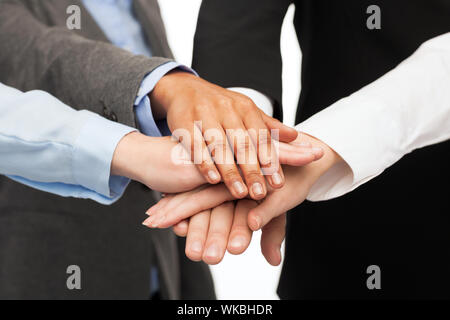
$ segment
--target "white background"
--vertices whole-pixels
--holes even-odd
[[[259,241],[261,233],[255,233],[249,249],[242,255],[238,256],[226,255],[222,263],[211,268],[215,282],[216,290],[219,299],[277,299],[276,290],[281,267],[272,267],[265,260],[260,251]],[[201,0],[159,0],[168,35],[170,45],[178,62],[190,66],[192,58],[193,37],[195,32],[197,18]],[[292,22],[295,8],[292,6],[289,10],[284,22],[282,34],[281,45],[283,60],[283,90],[284,122],[289,125],[293,125],[300,87],[300,73],[301,55],[294,29]]]

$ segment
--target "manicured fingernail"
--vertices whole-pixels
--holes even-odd
[[[280,174],[277,172],[275,172],[272,176],[272,180],[275,185],[280,185],[282,183],[282,179]]]
[[[217,245],[216,244],[212,244],[207,250],[206,252],[206,256],[210,258],[217,258],[219,255],[219,249]]]
[[[196,253],[201,253],[202,251],[202,245],[200,241],[195,241],[195,243],[194,241],[190,247],[191,251],[195,252]]]
[[[153,218],[154,217],[150,217],[148,218],[145,220],[144,220],[142,224],[148,227],[150,227],[151,222]]]
[[[239,181],[237,181],[233,183],[233,186],[235,190],[238,194],[241,194],[245,192],[243,184]]]
[[[240,236],[236,236],[235,239],[234,237],[230,243],[230,246],[236,249],[240,249],[241,248],[245,245],[246,239],[244,237]]]
[[[263,188],[261,184],[259,183],[254,183],[252,186],[252,190],[255,195],[260,196],[258,195],[263,195]]]
[[[213,181],[215,181],[219,180],[219,176],[214,170],[210,170],[208,173],[209,178]]]
[[[152,228],[157,228],[165,219],[165,215],[163,215],[159,217],[155,219],[156,220],[152,222],[151,225]]]

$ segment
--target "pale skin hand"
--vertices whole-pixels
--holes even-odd
[[[184,219],[188,218],[197,213],[217,206],[224,202],[235,200],[235,196],[222,184],[211,186],[202,186],[198,189],[175,195],[169,195],[148,210],[147,213],[150,217],[144,221],[144,225],[154,228],[166,228],[172,226]],[[280,154],[279,159],[280,163],[295,166],[304,166],[321,158],[323,154],[322,148],[313,147],[308,141],[298,141],[293,145],[288,145],[281,142],[279,148]]]
[[[284,184],[284,175],[277,159],[276,152],[272,152],[273,144],[270,133],[270,129],[278,129],[280,142],[290,142],[296,139],[297,135],[296,130],[286,126],[280,122],[266,115],[256,107],[252,100],[245,96],[217,86],[189,73],[177,71],[173,71],[160,80],[150,95],[153,111],[156,119],[167,117],[169,127],[175,136],[179,136],[180,129],[189,134],[189,139],[182,137],[182,142],[191,155],[191,159],[196,165],[206,181],[212,184],[217,184],[222,180],[235,198],[244,198],[249,194],[252,199],[263,199],[267,193],[267,188],[264,177],[261,173],[261,168],[274,168],[267,177],[268,184],[273,188],[281,188]],[[256,160],[251,163],[247,161],[236,165],[234,160],[233,151],[238,159],[245,157]],[[213,137],[207,134],[213,128],[217,134]],[[262,129],[269,130],[266,136],[259,134]],[[201,122],[201,128],[195,124],[196,120]],[[228,133],[226,129],[233,129],[235,133]],[[233,141],[233,150],[227,141]],[[239,174],[238,165],[243,175]],[[200,159],[199,164],[195,161]]]
[[[330,168],[342,160],[334,151],[317,139],[309,137],[308,140],[314,145],[323,148],[324,152],[323,158],[306,166],[297,168],[293,167],[285,167],[286,183],[283,189],[279,190],[274,189],[270,191],[268,196],[258,205],[254,202],[240,205],[241,200],[236,203],[241,210],[234,213],[241,218],[246,217],[247,229],[243,228],[241,224],[237,227],[227,228],[223,227],[219,230],[215,230],[215,235],[221,235],[222,239],[216,241],[219,245],[226,242],[229,252],[237,254],[242,253],[247,248],[251,238],[247,230],[255,231],[262,229],[261,249],[263,254],[268,262],[273,265],[278,265],[281,261],[281,244],[285,236],[286,212],[304,201],[315,181]],[[191,192],[188,197],[183,196],[183,204],[187,209],[189,213],[194,214],[190,221],[184,220],[174,226],[174,231],[181,236],[186,234],[189,239],[204,239],[208,237],[207,229],[199,227],[191,229],[190,224],[193,218],[198,223],[195,213],[200,201],[207,201],[209,206],[213,207],[218,204],[228,201],[233,197],[221,186],[212,187]],[[222,249],[214,260],[202,258],[206,263],[218,263],[223,257],[224,250]],[[189,258],[193,257],[192,248],[192,241],[187,241],[186,253]],[[207,214],[203,213],[202,222],[206,224],[218,217],[210,216],[210,221],[207,220]],[[208,242],[204,243],[202,254],[209,251]],[[241,242],[240,250],[233,250],[232,245]],[[167,201],[165,205],[178,201],[176,197]],[[221,224],[215,222],[216,226]]]
[[[197,187],[206,183],[206,181],[190,161],[186,152],[176,154],[181,164],[177,164],[171,159],[172,151],[178,144],[169,137],[149,137],[138,132],[132,132],[121,139],[114,153],[111,166],[111,174],[127,177],[131,179],[142,183],[154,190],[170,193],[187,191]]]
[[[185,252],[187,257],[194,261],[203,261],[208,264],[212,265],[220,263],[224,256],[226,251],[234,255],[238,255],[244,253],[250,244],[253,232],[248,226],[247,217],[249,211],[257,206],[257,202],[249,199],[243,199],[236,202],[227,202],[213,209],[209,209],[195,215],[188,220],[185,220],[174,226],[173,230],[179,237],[187,237]],[[262,252],[266,259],[270,264],[275,266],[280,264],[281,260],[281,253],[280,249],[285,235],[286,215],[281,215],[267,224],[262,230],[261,243]]]
[[[207,183],[191,161],[186,151],[182,148],[180,144],[172,140],[171,137],[149,137],[137,132],[132,132],[121,139],[114,153],[111,166],[111,174],[127,177],[133,180],[139,181],[154,190],[166,193],[175,193],[191,190]],[[280,149],[279,161],[282,163],[287,163],[295,165],[302,165],[311,162],[314,158],[314,151],[309,144],[304,144],[293,146],[280,143]]]

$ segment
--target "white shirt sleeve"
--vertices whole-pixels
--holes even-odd
[[[326,200],[346,194],[380,174],[404,156],[416,149],[450,139],[450,32],[426,42],[409,58],[384,76],[350,96],[339,101],[298,125],[297,129],[321,140],[335,150],[346,161],[334,167],[318,180],[311,190],[308,199],[314,201]]]

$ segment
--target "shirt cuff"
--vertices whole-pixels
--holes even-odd
[[[140,128],[141,132],[149,136],[159,137],[165,135],[171,135],[166,119],[156,122],[153,116],[150,100],[148,95],[154,88],[160,79],[172,70],[177,69],[197,75],[195,71],[185,66],[175,62],[168,62],[156,68],[144,78],[135,101],[135,112],[138,124]]]
[[[83,187],[94,191],[99,194],[111,199],[117,199],[121,197],[127,186],[130,180],[128,178],[116,176],[111,176],[111,164],[115,150],[120,140],[127,134],[136,130],[136,129],[117,123],[107,120],[93,113],[82,128],[73,148],[72,165],[73,178],[76,183]]]
[[[397,160],[398,151],[386,149],[384,141],[395,124],[385,121],[382,132],[379,127],[379,122],[372,120],[380,117],[383,107],[377,102],[350,96],[339,101],[296,126],[296,129],[320,140],[326,144],[342,157],[344,161],[331,168],[322,176],[316,182],[311,189],[307,199],[311,201],[320,201],[332,199],[348,193],[382,173],[392,162]],[[355,104],[359,107],[354,108]]]

